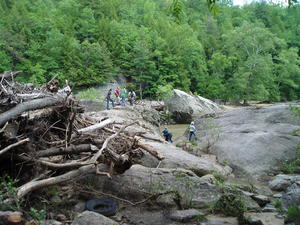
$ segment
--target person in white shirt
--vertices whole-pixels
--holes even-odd
[[[128,99],[130,103],[131,107],[132,106],[135,100],[136,96],[135,92],[133,90],[130,90],[129,94],[128,92]]]
[[[192,139],[192,136],[194,136],[194,140],[196,138],[195,133],[196,129],[194,125],[194,124],[193,120],[189,126],[189,141],[193,140]]]

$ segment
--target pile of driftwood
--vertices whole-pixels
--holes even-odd
[[[137,133],[131,136],[124,130],[134,124],[118,124],[107,118],[100,118],[96,121],[84,116],[83,110],[72,95],[70,87],[66,84],[64,88],[60,89],[58,81],[54,78],[38,89],[31,84],[22,84],[15,82],[15,78],[21,71],[7,72],[0,76],[0,161],[1,165],[0,176],[7,172],[8,168],[17,167],[17,172],[13,175],[21,181],[17,196],[22,197],[34,190],[78,178],[86,173],[95,172],[99,174],[104,174],[110,177],[114,174],[122,173],[132,165],[134,158],[137,154],[138,149],[142,148],[162,161],[163,157],[148,145],[143,143],[140,138],[143,134]]]

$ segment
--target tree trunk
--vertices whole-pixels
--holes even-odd
[[[31,101],[21,103],[9,110],[1,114],[0,115],[0,126],[2,126],[8,121],[20,115],[24,112],[32,110],[45,108],[51,106],[60,104],[66,101],[67,94],[60,94],[52,97],[48,97],[40,99],[36,99]]]
[[[69,181],[80,176],[87,174],[91,172],[95,169],[95,165],[94,164],[92,165],[87,165],[59,176],[49,178],[42,180],[36,181],[32,181],[23,185],[24,186],[19,187],[18,190],[17,194],[18,198],[21,198],[30,192],[41,188],[46,187],[57,184],[67,181]]]

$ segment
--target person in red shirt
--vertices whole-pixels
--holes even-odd
[[[120,88],[119,87],[115,90],[114,94],[115,92],[116,100],[116,104],[118,104],[119,106],[120,102]]]

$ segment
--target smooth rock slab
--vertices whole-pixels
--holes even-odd
[[[296,158],[296,146],[299,141],[299,136],[293,136],[292,133],[295,130],[300,128],[300,118],[296,118],[294,114],[289,108],[289,104],[279,104],[273,106],[258,108],[243,108],[230,111],[225,113],[214,119],[213,123],[219,132],[218,138],[212,139],[209,129],[203,129],[205,126],[205,119],[196,120],[196,127],[201,128],[200,134],[207,135],[202,137],[198,136],[198,142],[200,146],[207,147],[208,140],[215,140],[211,149],[212,153],[216,154],[220,162],[227,162],[229,166],[233,168],[237,174],[242,177],[252,175],[258,178],[271,172],[273,173],[280,170],[283,163],[287,160],[292,160]]]
[[[182,206],[190,206],[191,202],[195,208],[200,208],[207,207],[207,205],[215,203],[220,198],[220,188],[215,185],[201,181],[201,178],[191,171],[183,169],[150,168],[139,165],[134,165],[123,174],[113,176],[112,179],[102,176],[92,174],[84,178],[83,182],[90,183],[100,190],[106,193],[110,193],[119,196],[124,199],[127,199],[134,202],[143,200],[151,194],[158,193],[163,193],[172,191],[176,191],[182,196]],[[173,207],[176,205],[173,199],[175,194],[166,194],[161,196],[157,199],[157,203],[165,207]]]
[[[77,216],[74,220],[71,225],[118,225],[120,224],[114,221],[109,218],[97,213],[89,211],[84,211],[84,212]]]
[[[187,222],[192,220],[198,217],[199,216],[205,216],[201,212],[195,209],[190,209],[186,210],[177,210],[173,212],[169,215],[169,218],[175,221],[182,222]]]

